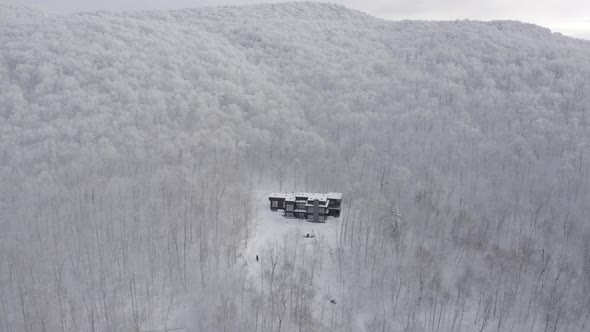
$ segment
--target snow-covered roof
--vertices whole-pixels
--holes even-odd
[[[313,201],[317,199],[321,202],[325,202],[330,199],[336,199],[340,200],[342,197],[342,193],[334,193],[332,192],[327,194],[323,193],[296,192],[294,193],[271,193],[268,198],[277,198],[284,199],[287,201],[295,201],[299,197],[304,197],[308,201]]]
[[[342,198],[342,193],[331,192],[327,194],[328,199],[334,199],[341,200]]]
[[[292,194],[298,197],[310,197],[308,196],[313,195],[313,193],[303,192],[296,192]]]
[[[309,195],[307,199],[309,201],[313,201],[317,199],[317,200],[322,201],[326,201],[327,199],[327,195],[325,194],[313,193]]]
[[[271,193],[269,196],[269,198],[281,198],[283,199],[290,195],[291,194],[283,193]]]

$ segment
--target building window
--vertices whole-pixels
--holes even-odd
[[[294,204],[293,206],[293,204],[286,204],[286,211],[293,211]]]
[[[292,212],[286,212],[285,216],[291,218],[295,217],[294,216]]]
[[[308,207],[308,213],[312,213],[313,211],[313,207],[309,206],[311,207]]]
[[[324,214],[324,208],[319,208],[319,212],[320,214]]]
[[[272,206],[273,208],[277,208],[278,206],[278,201],[272,201]]]

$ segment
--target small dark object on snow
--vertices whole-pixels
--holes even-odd
[[[313,238],[316,236],[312,234],[311,236],[308,232],[304,237],[307,238]]]
[[[256,260],[258,263],[259,259],[259,257],[257,254],[256,256]]]
[[[309,238],[310,236],[308,232],[305,237]]]
[[[330,303],[335,304],[336,304],[336,302],[333,298],[331,301],[330,299]]]

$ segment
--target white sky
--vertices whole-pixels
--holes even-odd
[[[590,39],[590,0],[439,0],[332,0],[331,3],[338,3],[350,8],[354,8],[381,18],[394,20],[405,19],[424,19],[443,20],[466,19],[486,20],[497,19],[510,19],[533,23],[547,27],[554,31],[580,38]],[[120,11],[189,8],[193,7],[268,2],[285,2],[285,0],[139,0],[0,0],[36,7],[52,12],[71,12],[101,10]]]

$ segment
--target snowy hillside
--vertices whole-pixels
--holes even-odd
[[[590,326],[590,42],[565,37],[538,26],[511,21],[389,22],[331,4],[293,3],[156,12],[114,14],[105,12],[56,16],[0,3],[0,331],[141,331],[176,328],[188,331],[475,331],[584,331]],[[288,222],[267,210],[266,193],[272,191],[343,191],[343,216],[318,226],[314,242],[303,242],[299,235],[311,226]],[[256,252],[262,257],[261,264],[253,265]]]

